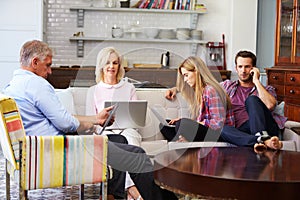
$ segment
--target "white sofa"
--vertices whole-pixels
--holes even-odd
[[[233,146],[229,144],[221,142],[191,142],[187,143],[167,142],[163,137],[159,129],[159,121],[148,107],[146,122],[146,126],[140,129],[139,131],[142,137],[141,147],[150,155],[154,155],[158,153],[169,149],[180,148],[195,146]],[[147,88],[147,89],[141,88],[137,90],[137,95],[139,99],[144,99],[148,101],[148,106],[154,106],[158,108],[162,116],[166,118],[188,117],[188,106],[179,94],[175,101],[170,101],[165,98],[165,93],[166,89]],[[87,99],[91,98],[92,89],[84,87],[71,87],[63,90],[57,90],[57,93],[61,101],[71,114],[85,115],[87,108]],[[300,127],[300,123],[296,122],[288,121],[285,129],[283,133],[283,144],[285,150],[300,151],[300,137],[296,133],[291,130],[291,127]]]

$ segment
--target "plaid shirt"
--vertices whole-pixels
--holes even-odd
[[[221,85],[226,91],[231,99],[232,99],[236,92],[239,82],[238,80],[234,81],[229,80],[225,80],[225,81],[221,83]],[[272,111],[272,115],[274,119],[278,125],[279,128],[282,129],[284,128],[284,125],[287,119],[286,117],[278,115],[277,113],[273,112]],[[275,97],[275,99],[277,98],[276,91],[275,93],[275,88],[269,85],[267,86],[265,86],[265,88],[271,95]],[[258,92],[255,86],[254,86],[250,92],[249,95],[253,95],[258,96]]]
[[[206,86],[204,89],[202,99],[203,97],[203,102],[202,107],[199,111],[199,116],[197,117],[197,121],[202,124],[214,130],[221,129],[225,123],[225,125],[234,126],[234,116],[232,110],[226,110],[226,105],[224,106],[221,100],[219,95],[213,86]]]

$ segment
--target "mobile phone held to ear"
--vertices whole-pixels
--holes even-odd
[[[253,70],[251,73],[250,71],[250,75],[252,78],[254,74]]]

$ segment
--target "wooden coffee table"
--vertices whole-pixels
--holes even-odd
[[[155,168],[154,175],[156,183],[163,187],[176,193],[198,197],[230,199],[300,199],[300,152],[284,151],[267,151],[260,154],[256,154],[251,147],[205,147],[201,148],[196,148],[172,150],[158,154],[154,159],[154,166]]]

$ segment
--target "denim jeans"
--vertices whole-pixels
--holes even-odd
[[[269,136],[279,136],[279,130],[278,126],[271,113],[271,112],[260,99],[256,96],[250,96],[246,99],[245,106],[246,104],[246,109],[248,113],[249,119],[239,127],[224,126],[221,133],[221,138],[225,141],[234,144],[238,146],[253,146],[257,141],[258,136],[254,135],[259,132],[266,131]]]

